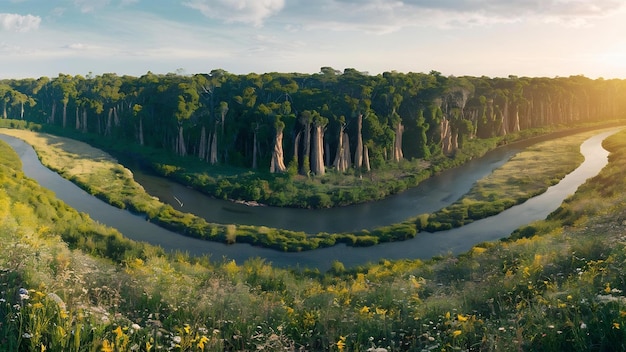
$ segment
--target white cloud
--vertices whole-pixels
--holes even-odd
[[[7,13],[0,13],[0,30],[12,31],[19,32],[26,32],[38,29],[41,22],[41,17],[28,14],[29,15],[23,15]]]
[[[190,0],[183,3],[186,6],[200,11],[205,16],[209,18],[221,20],[227,23],[237,22],[251,24],[258,26],[262,25],[267,18],[278,13],[284,8],[286,0]]]
[[[584,25],[594,19],[609,16],[626,7],[626,2],[619,0],[598,0],[594,1],[582,0],[401,0],[318,0],[314,2],[309,0],[287,0],[287,4],[281,14],[281,22],[285,22],[285,28],[293,29],[298,28],[343,31],[355,31],[382,34],[398,31],[403,28],[425,27],[438,28],[451,28],[485,26],[502,23],[531,22],[556,23],[566,25]]]
[[[81,12],[85,13],[89,13],[102,8],[109,4],[111,0],[74,0],[74,4],[79,8]]]

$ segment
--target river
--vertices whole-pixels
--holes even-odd
[[[111,206],[90,195],[78,187],[42,165],[31,146],[16,138],[0,134],[0,139],[11,145],[21,158],[25,175],[35,180],[42,186],[49,189],[70,206],[91,216],[94,220],[117,229],[128,238],[148,242],[168,250],[178,250],[194,255],[209,255],[213,260],[232,259],[241,262],[254,257],[260,257],[277,266],[290,267],[328,269],[334,260],[338,260],[348,267],[386,259],[424,259],[447,253],[457,254],[468,250],[477,243],[504,238],[522,225],[544,218],[559,206],[564,199],[575,192],[579,185],[598,173],[608,163],[608,152],[602,148],[601,141],[619,129],[596,134],[581,145],[581,152],[586,159],[579,167],[543,194],[492,217],[452,230],[434,233],[420,233],[413,239],[401,242],[386,243],[371,247],[349,247],[342,244],[332,247],[297,253],[288,253],[241,244],[227,245],[182,236],[154,225],[143,218]],[[487,175],[521,149],[538,140],[502,147],[461,167],[439,174],[413,189],[382,201],[336,209],[308,210],[265,207],[251,207],[198,196],[197,192],[175,183],[145,175],[137,176],[138,182],[147,182],[149,192],[164,199],[176,197],[183,202],[184,211],[195,207],[194,212],[201,213],[204,208],[212,217],[204,216],[211,221],[261,225],[313,232],[340,232],[391,224],[415,215],[436,210],[453,202],[469,190],[475,181]],[[226,217],[216,218],[215,209],[225,209]],[[293,214],[299,218],[289,218]]]

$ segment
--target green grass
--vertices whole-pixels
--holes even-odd
[[[624,349],[626,316],[624,265],[626,261],[626,192],[626,131],[608,138],[604,145],[611,151],[610,163],[546,220],[533,223],[506,241],[480,244],[461,256],[443,256],[426,261],[414,260],[387,261],[355,268],[346,268],[338,261],[327,274],[311,270],[296,271],[277,269],[259,258],[242,263],[189,257],[180,253],[168,255],[154,247],[125,240],[62,204],[19,172],[19,161],[7,146],[0,142],[0,252],[0,347],[13,351],[97,351],[158,350],[193,351],[256,350],[365,351],[373,347],[396,351],[446,350],[525,351],[611,351]],[[19,288],[27,289],[29,298],[19,299]]]
[[[462,226],[471,222],[495,215],[515,205],[520,204],[533,197],[545,192],[547,188],[557,183],[566,175],[572,171],[582,163],[583,157],[580,153],[580,144],[599,131],[582,133],[536,144],[515,155],[506,163],[491,174],[475,183],[468,193],[451,205],[431,214],[426,214],[419,216],[416,225],[418,229],[433,232]]]

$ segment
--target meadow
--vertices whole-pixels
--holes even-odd
[[[347,268],[337,261],[328,272],[277,269],[260,258],[241,263],[219,258],[193,258],[181,253],[167,253],[158,248],[124,239],[118,232],[93,222],[88,216],[75,212],[21,173],[19,160],[9,147],[0,143],[0,283],[0,346],[7,351],[274,351],[278,350],[295,351],[506,351],[517,350],[540,351],[613,351],[626,349],[626,306],[624,268],[626,261],[626,176],[626,132],[622,131],[603,142],[611,154],[608,167],[584,185],[546,220],[527,225],[502,242],[478,244],[464,255],[436,257],[426,261],[416,260],[385,261],[367,266]]]

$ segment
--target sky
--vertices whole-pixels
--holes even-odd
[[[106,73],[140,76],[147,72],[192,74],[221,69],[237,74],[275,72],[316,73],[325,65],[340,70],[352,68],[375,75],[386,71],[421,72],[440,71],[443,75],[505,77],[510,75],[536,77],[582,75],[592,78],[626,78],[626,0],[187,0],[0,0],[0,79],[54,77],[60,73],[85,76]]]

